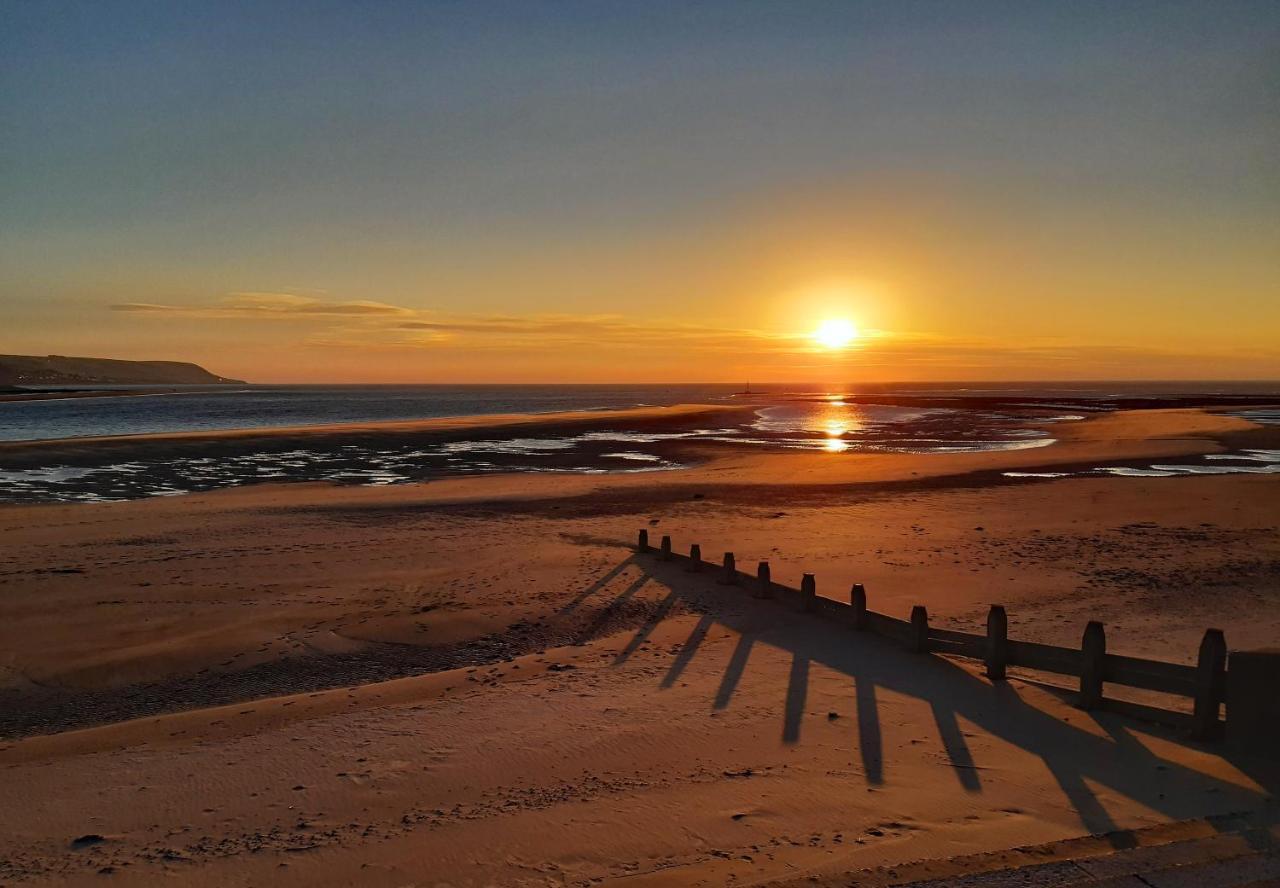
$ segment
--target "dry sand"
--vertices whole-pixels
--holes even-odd
[[[1222,627],[1232,648],[1274,643],[1280,631],[1280,477],[1244,476],[1010,481],[999,472],[1204,453],[1230,446],[1274,446],[1274,432],[1199,410],[1118,412],[1057,429],[1063,440],[1043,450],[929,456],[713,453],[696,469],[638,476],[490,476],[388,488],[276,485],[130,503],[0,508],[0,774],[0,881],[139,884],[164,878],[182,884],[544,885],[619,880],[638,885],[749,884],[983,851],[1268,804],[1280,783],[1275,767],[1127,719],[1076,710],[1056,692],[1024,676],[995,686],[961,661],[913,655],[630,552],[637,527],[701,545],[710,559],[731,548],[745,567],[765,557],[782,583],[816,572],[821,593],[839,597],[861,580],[875,608],[901,617],[920,602],[945,626],[977,627],[991,602],[1007,604],[1013,637],[1075,645],[1086,618],[1107,621],[1111,650],[1189,663],[1204,627]]]

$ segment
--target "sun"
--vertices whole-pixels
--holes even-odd
[[[853,323],[846,319],[833,318],[822,321],[812,335],[813,340],[819,345],[828,349],[839,349],[844,348],[859,338],[859,331]]]

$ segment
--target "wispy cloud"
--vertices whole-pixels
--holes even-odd
[[[809,336],[773,333],[747,328],[729,328],[683,323],[640,320],[619,316],[542,315],[538,316],[472,316],[419,313],[418,317],[385,325],[364,324],[327,330],[308,339],[308,344],[332,347],[398,349],[437,349],[460,348],[476,351],[554,352],[569,349],[584,351],[608,350],[615,353],[647,351],[701,353],[756,354],[813,350]]]
[[[161,318],[193,318],[216,320],[310,321],[321,327],[304,338],[303,344],[314,346],[387,349],[426,349],[451,345],[479,350],[517,349],[523,351],[602,347],[629,349],[654,348],[766,352],[784,346],[788,351],[808,345],[807,337],[783,335],[748,329],[641,320],[613,315],[473,315],[412,309],[377,301],[337,301],[284,293],[247,292],[230,294],[212,303],[183,305],[134,302],[111,305],[112,310]]]
[[[174,305],[134,302],[114,304],[109,307],[114,311],[161,315],[224,319],[246,318],[291,319],[310,317],[400,317],[415,314],[411,309],[374,301],[333,301],[286,293],[252,292],[232,293],[214,303],[202,305]]]
[[[621,365],[663,368],[714,366],[725,372],[776,373],[791,376],[829,374],[834,366],[887,378],[984,378],[1001,376],[1017,368],[1022,377],[1067,378],[1103,374],[1118,378],[1156,368],[1175,369],[1191,360],[1212,375],[1216,360],[1224,367],[1274,365],[1280,361],[1278,350],[1238,349],[1209,354],[1201,350],[1077,342],[1055,339],[1010,341],[871,330],[853,347],[837,354],[818,348],[806,332],[784,332],[611,315],[481,315],[414,309],[377,301],[344,301],[285,293],[243,292],[201,306],[122,302],[111,309],[149,317],[276,322],[290,320],[306,326],[291,346],[373,353],[414,353],[452,361],[471,360],[502,366],[540,366],[573,356],[604,368]]]
[[[597,342],[601,340],[639,342],[650,341],[693,340],[708,342],[735,343],[745,341],[761,342],[789,338],[778,334],[771,334],[747,328],[731,328],[692,324],[642,321],[615,315],[537,315],[522,317],[455,317],[408,321],[397,324],[398,330],[423,330],[445,334],[509,337],[534,337],[551,341],[576,341]]]

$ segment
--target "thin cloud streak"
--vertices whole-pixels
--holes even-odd
[[[1077,376],[1083,367],[1095,372],[1112,367],[1118,376],[1137,366],[1173,366],[1189,358],[1228,365],[1248,365],[1280,360],[1280,351],[1254,348],[1226,349],[1213,356],[1199,350],[1073,343],[1055,338],[1011,343],[991,339],[951,338],[934,334],[869,330],[851,347],[837,353],[818,347],[807,333],[783,333],[607,315],[470,315],[414,309],[377,301],[355,300],[341,301],[284,293],[246,292],[232,294],[205,306],[126,303],[111,306],[112,310],[156,318],[307,323],[312,329],[295,343],[305,348],[388,354],[419,354],[452,359],[480,356],[495,363],[555,359],[571,353],[606,365],[616,361],[695,366],[709,361],[723,370],[749,368],[764,373],[826,372],[834,368],[874,372],[894,377],[973,375],[1022,367],[1045,378]]]
[[[295,319],[301,317],[358,316],[379,317],[413,315],[413,310],[374,301],[329,301],[286,293],[243,292],[230,294],[215,304],[186,306],[133,302],[110,305],[111,311],[218,319],[255,318]]]

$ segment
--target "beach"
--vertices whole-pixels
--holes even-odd
[[[649,474],[493,474],[391,486],[273,484],[112,503],[0,507],[3,679],[0,758],[11,803],[0,808],[0,876],[11,882],[97,883],[106,874],[132,884],[167,877],[185,884],[586,884],[609,879],[644,885],[763,884],[994,850],[1269,805],[1278,784],[1276,766],[1136,720],[1078,709],[1040,675],[993,684],[972,661],[914,654],[635,553],[636,531],[671,536],[680,552],[696,541],[710,562],[733,550],[743,570],[768,559],[776,581],[793,586],[812,572],[820,595],[846,600],[851,583],[864,583],[872,607],[899,618],[923,602],[937,625],[975,631],[993,602],[1005,605],[1016,638],[1077,647],[1086,620],[1105,621],[1111,651],[1190,664],[1205,628],[1222,628],[1232,649],[1270,645],[1280,633],[1280,476],[1256,474],[1161,477],[1008,477],[1276,446],[1276,430],[1209,410],[1114,411],[1054,429],[1055,444],[1032,449],[938,454],[755,453],[701,442],[696,466]],[[126,443],[130,447],[182,447],[181,439]],[[627,421],[666,422],[650,410]],[[591,416],[537,422],[600,422]]]
[[[4,108],[0,356],[0,886],[248,888],[1280,888],[1280,301],[1277,79],[1280,3],[932,4],[877,2],[236,3],[107,1],[0,5],[0,107]]]

